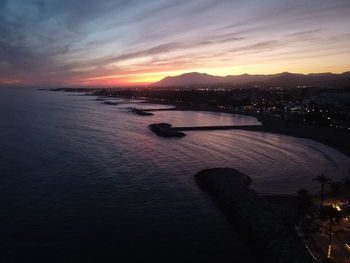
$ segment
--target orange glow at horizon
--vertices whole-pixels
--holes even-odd
[[[0,85],[75,86],[93,85],[124,86],[146,86],[169,76],[176,76],[186,73],[197,72],[217,76],[252,74],[274,74],[285,72],[306,74],[331,72],[338,73],[350,71],[350,0],[308,0],[292,1],[288,0],[248,1],[243,0],[227,1],[186,1],[154,0],[151,4],[146,1],[137,1],[133,2],[108,0],[104,1],[93,0],[85,1],[83,9],[67,0],[61,0],[59,9],[54,1],[45,1],[45,9],[35,1],[25,1],[13,0],[1,6],[3,35],[0,54]],[[52,12],[48,17],[45,10]]]
[[[332,67],[330,71],[325,68],[325,70],[316,72],[308,69],[308,64],[305,64],[305,67],[300,69],[296,68],[291,70],[282,69],[278,70],[274,65],[260,65],[250,65],[239,67],[226,67],[195,69],[189,69],[172,71],[158,72],[140,73],[120,75],[111,75],[88,78],[78,83],[81,85],[102,85],[100,86],[109,85],[124,86],[141,85],[139,86],[149,85],[158,81],[168,76],[175,76],[191,72],[195,72],[204,73],[217,76],[237,75],[248,74],[254,75],[263,74],[275,74],[287,71],[293,73],[305,74],[331,72],[336,74],[340,74],[350,70],[350,64],[348,70],[344,68]]]
[[[148,85],[158,81],[169,75],[169,74],[176,75],[185,73],[187,71],[170,71],[168,72],[154,72],[133,74],[129,75],[130,74],[120,75],[112,75],[89,78],[87,78],[79,84],[88,85],[119,85],[123,86],[124,85],[128,86],[133,85]]]
[[[6,84],[4,85],[9,84],[17,84],[22,82],[21,80],[13,79],[8,79],[0,78],[0,84]]]

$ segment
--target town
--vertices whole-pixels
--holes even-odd
[[[263,114],[283,119],[290,122],[303,123],[317,127],[328,127],[345,131],[350,132],[350,88],[308,87],[301,86],[293,88],[273,87],[224,87],[191,87],[175,88],[171,89],[167,88],[155,88],[101,89],[93,92],[94,94],[102,96],[118,96],[132,98],[143,99],[151,102],[165,104],[171,104],[192,107],[196,109],[211,110],[251,114]]]

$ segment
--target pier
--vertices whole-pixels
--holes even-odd
[[[181,137],[185,136],[185,132],[184,134],[183,131],[197,131],[228,130],[236,130],[257,131],[264,131],[264,127],[261,125],[239,125],[217,126],[203,126],[181,127],[172,127],[172,125],[167,123],[157,123],[149,125],[149,128],[159,136],[168,138],[171,137]]]
[[[264,130],[262,125],[229,125],[227,126],[202,126],[182,127],[172,127],[171,129],[178,131],[187,131],[214,130],[239,130],[258,131],[262,131]]]

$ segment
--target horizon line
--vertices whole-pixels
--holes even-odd
[[[80,83],[72,84],[49,84],[51,83],[43,84],[27,84],[18,82],[0,83],[0,87],[18,87],[18,88],[22,87],[53,88],[77,88],[81,87],[82,88],[86,87],[97,88],[105,88],[110,87],[117,88],[148,87],[159,82],[164,79],[170,77],[177,77],[188,74],[196,74],[194,73],[218,77],[241,76],[245,75],[254,76],[265,76],[276,75],[286,73],[297,75],[302,75],[306,76],[316,74],[326,74],[341,75],[350,72],[350,68],[349,70],[340,72],[339,73],[333,72],[327,71],[329,72],[316,72],[304,73],[285,71],[265,74],[261,73],[253,73],[231,74],[226,75],[214,74],[210,74],[210,73],[198,70],[199,71],[190,71],[182,73],[175,75],[167,75],[161,78],[156,81],[143,83],[133,82],[118,85],[102,84],[95,84],[97,85],[89,84],[78,84]],[[110,79],[119,78],[116,76],[114,77],[110,76],[100,77],[103,78]]]

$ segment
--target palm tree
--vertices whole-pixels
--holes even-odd
[[[321,211],[323,207],[324,193],[324,188],[325,184],[329,182],[330,180],[331,182],[331,179],[322,174],[320,175],[319,175],[312,179],[314,180],[320,184],[321,184]]]

